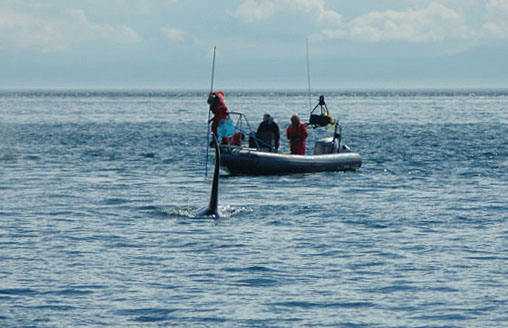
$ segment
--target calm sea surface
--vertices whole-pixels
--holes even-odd
[[[494,327],[508,327],[508,90],[346,91],[324,91],[330,112],[341,121],[345,143],[363,156],[363,165],[358,172],[256,177],[222,175],[219,200],[224,217],[216,221],[191,219],[208,201],[212,179],[204,179],[207,115],[206,92],[191,91],[0,91],[0,327],[139,327]],[[294,91],[226,92],[226,100],[231,110],[244,112],[255,129],[265,112],[272,112],[284,133],[292,113],[308,116],[308,97],[303,93]],[[310,130],[307,152],[312,152],[314,141],[330,134],[329,130]],[[289,150],[285,138],[281,149]]]

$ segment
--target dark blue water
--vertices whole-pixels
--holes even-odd
[[[508,90],[356,91],[325,92],[328,107],[343,125],[344,142],[363,155],[363,166],[358,172],[259,177],[222,177],[220,202],[224,217],[217,221],[192,219],[193,214],[208,203],[211,180],[204,179],[207,111],[205,92],[119,91],[4,91],[0,93],[0,327],[142,326],[227,327],[507,327],[508,323]],[[255,128],[265,112],[271,112],[284,130],[292,113],[307,114],[308,98],[298,91],[232,92],[225,94],[230,109],[245,112]],[[309,152],[315,140],[330,133],[325,130],[310,130]]]

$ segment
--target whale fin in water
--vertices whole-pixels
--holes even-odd
[[[194,218],[204,218],[206,217],[219,218],[220,214],[218,208],[219,181],[220,161],[220,152],[218,142],[214,134],[213,137],[213,141],[215,148],[215,163],[211,194],[209,204],[207,208],[198,212]]]

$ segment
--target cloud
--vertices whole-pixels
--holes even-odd
[[[419,9],[410,9],[406,11],[399,11],[389,10],[381,12],[373,12],[358,16],[348,23],[337,29],[324,29],[321,34],[328,38],[337,38],[359,40],[374,42],[395,40],[395,41],[418,42],[441,41],[450,38],[467,38],[473,35],[469,28],[466,26],[464,17],[456,11],[441,4],[436,2],[432,2],[427,7]]]
[[[324,0],[266,0],[262,1],[256,0],[246,0],[234,11],[233,15],[250,23],[257,21],[266,20],[270,18],[278,11],[287,11],[288,8],[295,8],[303,12],[315,14],[319,23],[335,25],[340,24],[342,18],[340,14],[332,10],[326,10]]]
[[[275,9],[273,1],[267,1],[259,2],[255,0],[247,0],[238,7],[234,13],[234,16],[245,20],[248,22],[252,22],[261,20],[266,19],[272,16]]]
[[[119,44],[128,44],[140,42],[142,39],[138,33],[125,24],[98,24],[90,21],[83,10],[75,9],[60,12],[50,20],[46,18],[38,17],[34,14],[30,14],[18,11],[0,8],[0,48],[32,48],[40,50],[42,52],[58,52],[66,50],[72,45],[87,43],[104,42]]]
[[[404,11],[389,10],[378,12],[370,12],[356,17],[344,24],[338,19],[321,20],[328,26],[317,33],[311,35],[311,40],[336,39],[344,39],[370,42],[397,41],[416,43],[437,42],[447,40],[466,40],[473,41],[487,38],[494,39],[508,39],[508,0],[488,0],[482,8],[487,10],[480,16],[478,11],[470,12],[468,17],[456,1],[454,6],[456,9],[443,5],[440,1],[432,1],[424,7],[408,9]],[[328,12],[323,5],[322,12]],[[476,20],[481,17],[480,23]]]
[[[342,20],[342,16],[338,12],[331,10],[326,10],[324,0],[278,0],[284,6],[292,5],[299,9],[309,13],[317,13],[317,21],[324,24],[339,25]]]
[[[90,22],[83,10],[77,9],[72,9],[67,12],[77,25],[79,34],[78,37],[83,41],[105,41],[113,43],[122,44],[137,43],[141,41],[142,39],[138,33],[123,23],[118,25],[110,24],[99,24]]]
[[[487,3],[488,6],[493,9],[501,11],[505,13],[508,13],[508,0],[488,0]]]
[[[288,12],[288,8],[311,15],[321,30],[310,35],[310,39],[316,41],[327,39],[344,39],[371,42],[396,41],[415,43],[440,42],[446,40],[479,40],[483,38],[494,38],[501,39],[508,38],[508,0],[486,0],[483,6],[476,3],[466,6],[460,1],[435,0],[426,2],[420,7],[416,7],[403,10],[389,10],[368,12],[353,18],[345,23],[340,13],[327,7],[325,0],[244,0],[234,12],[233,16],[240,18],[249,23],[271,19],[278,12]],[[477,11],[467,12],[466,8],[487,9],[486,14],[481,16]],[[415,1],[416,5],[423,2]]]
[[[335,25],[340,26],[342,22],[342,17],[340,14],[335,11],[331,10],[322,10],[320,13],[318,21],[325,24]]]
[[[103,7],[103,10],[111,9],[120,10],[123,12],[133,13],[146,15],[155,13],[159,12],[169,6],[173,6],[177,4],[179,0],[106,0],[68,0],[64,2],[71,3],[78,3],[83,6],[88,4],[99,8]]]
[[[508,39],[508,0],[490,0],[487,2],[488,20],[490,20],[482,25],[482,37],[489,38]]]
[[[180,29],[174,28],[165,28],[162,30],[165,36],[171,40],[176,41],[182,41],[185,39],[186,33],[186,32]]]
[[[482,30],[485,37],[495,38],[502,39],[508,39],[508,23],[504,22],[500,22],[496,23],[486,23],[482,26]]]
[[[34,47],[39,48],[45,52],[62,50],[61,41],[61,36],[56,25],[46,20],[38,18],[28,14],[21,13],[14,11],[0,8],[0,48],[23,47]]]

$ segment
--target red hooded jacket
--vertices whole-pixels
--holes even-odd
[[[286,133],[287,137],[290,141],[290,148],[292,154],[299,154],[304,155],[306,146],[305,139],[307,138],[308,134],[306,125],[304,123],[300,123],[297,125],[291,124],[287,129]]]
[[[224,93],[223,91],[219,91],[214,93],[216,97],[216,99],[214,103],[210,105],[210,109],[213,113],[214,114],[214,118],[213,118],[217,123],[227,118],[228,112],[228,108],[224,100]]]
[[[217,135],[217,131],[218,123],[227,118],[228,116],[228,108],[224,100],[224,92],[222,91],[218,91],[214,93],[213,93],[216,97],[215,101],[210,105],[210,110],[214,114],[212,126],[212,132],[216,135]]]

